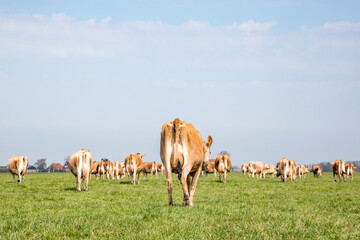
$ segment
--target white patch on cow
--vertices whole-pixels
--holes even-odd
[[[83,160],[83,155],[82,153],[80,154],[79,155],[78,161],[79,160],[77,171],[77,175],[81,177],[80,178],[82,177]]]

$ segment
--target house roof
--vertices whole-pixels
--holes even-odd
[[[64,167],[59,163],[53,163],[49,166],[52,166],[56,169],[61,169]]]
[[[33,166],[30,166],[26,169],[37,169]]]

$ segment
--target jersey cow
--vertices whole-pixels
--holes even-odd
[[[176,171],[179,179],[182,185],[184,195],[183,202],[183,206],[193,206],[194,204],[193,199],[197,182],[202,170],[203,161],[208,162],[210,155],[210,148],[213,141],[211,136],[208,136],[208,141],[204,142],[200,133],[192,124],[184,122],[177,118],[173,121],[166,122],[162,127],[161,133],[160,150],[160,154],[163,165],[164,163],[167,181],[167,185],[169,200],[169,205],[173,205],[172,198],[172,190],[173,190],[171,173]]]
[[[151,176],[156,175],[157,177],[157,168],[155,160],[154,162],[144,162],[141,168],[142,168],[142,170],[145,176],[147,177],[147,174],[150,174]]]
[[[162,176],[164,173],[165,169],[163,164],[162,163],[158,163],[156,164],[157,166],[157,172],[161,172]]]
[[[354,164],[350,163],[346,163],[348,164],[345,164],[345,168],[346,176],[347,180],[348,178],[349,180],[351,175],[351,180],[353,180],[353,175],[355,171],[356,167],[355,168]]]
[[[244,173],[248,172],[248,164],[245,163],[241,165],[241,169],[243,174],[246,174]]]
[[[29,161],[27,157],[23,156],[14,155],[10,160],[9,158],[9,163],[8,167],[9,171],[13,176],[13,184],[15,181],[15,175],[19,176],[18,177],[18,182],[20,182],[20,183],[24,180],[24,176],[27,170],[28,165]]]
[[[313,172],[314,176],[314,177],[318,177],[322,176],[322,166],[320,165],[315,165],[311,168],[310,172]]]
[[[288,176],[292,182],[296,180],[296,164],[294,160],[293,160],[285,158],[282,159],[281,159],[277,165],[277,169],[278,173],[277,174],[279,177],[280,175],[283,182],[286,182]]]
[[[219,181],[222,182],[221,177],[222,172],[223,174],[223,182],[226,183],[226,176],[227,172],[229,172],[231,168],[231,161],[228,155],[224,154],[219,154],[216,159],[215,162],[215,168],[217,172],[219,175]]]
[[[140,177],[142,170],[141,165],[142,167],[143,163],[142,158],[146,155],[144,154],[136,153],[138,154],[132,154],[128,155],[125,159],[125,165],[126,171],[128,175],[128,179],[129,183],[130,185],[130,183],[135,185],[135,180],[137,174],[138,176],[138,185],[140,182]],[[130,180],[131,177],[131,182]]]
[[[91,168],[92,163],[92,159],[90,151],[88,150],[81,149],[81,150],[72,155],[69,161],[69,166],[71,171],[75,177],[76,179],[76,187],[77,191],[81,191],[81,180],[83,183],[83,189],[88,192],[88,185],[89,177],[91,173],[92,169]]]
[[[208,175],[206,174],[213,173],[214,173],[215,178],[216,177],[216,173],[217,173],[215,166],[215,160],[217,159],[212,159],[208,161],[207,167],[205,173],[206,177]]]
[[[338,175],[338,182],[340,182],[342,178],[345,182],[346,181],[345,176],[345,164],[343,160],[336,160],[335,162],[330,162],[330,164],[334,165],[332,166],[334,181],[337,182],[335,175]]]
[[[264,171],[266,168],[266,164],[265,164],[261,162],[249,162],[248,165],[247,170],[249,173],[249,177],[250,175],[251,174],[254,179],[255,173],[257,178],[264,176],[265,178],[265,171]]]
[[[309,172],[307,168],[303,165],[300,164],[296,166],[296,175],[297,175],[301,178],[306,178],[306,173],[308,173]]]

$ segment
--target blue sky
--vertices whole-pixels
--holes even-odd
[[[47,158],[49,162],[63,162],[64,158],[82,148],[90,149],[95,161],[105,156],[112,160],[122,160],[130,153],[139,152],[147,154],[145,161],[160,161],[159,152],[160,131],[163,123],[178,117],[195,125],[205,139],[210,133],[213,137],[212,159],[222,150],[228,150],[235,165],[250,161],[274,163],[283,157],[293,158],[297,163],[312,163],[340,159],[359,160],[360,123],[360,25],[358,1],[329,2],[325,1],[283,1],[174,1],[170,3],[162,1],[46,1],[0,1],[0,165],[5,165],[13,154],[28,155],[31,165],[39,158]]]

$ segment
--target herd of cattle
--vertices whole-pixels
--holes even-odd
[[[129,184],[135,184],[136,176],[139,185],[141,174],[153,176],[165,172],[170,205],[172,205],[172,173],[177,174],[182,186],[184,194],[183,206],[194,206],[193,199],[198,178],[202,174],[214,173],[219,175],[219,181],[226,183],[226,174],[231,170],[231,161],[228,155],[224,154],[219,154],[215,160],[209,160],[210,154],[210,150],[213,140],[209,135],[207,141],[203,141],[199,131],[192,124],[184,122],[177,118],[173,121],[166,122],[162,127],[160,146],[160,156],[163,163],[149,162],[143,162],[142,159],[145,155],[139,153],[127,155],[124,162],[110,161],[104,157],[100,162],[93,161],[89,150],[82,149],[72,155],[69,161],[69,166],[72,173],[76,179],[76,185],[77,191],[81,191],[81,181],[83,184],[83,190],[88,191],[88,184],[91,174],[95,174],[97,179],[103,178],[110,179],[124,179],[127,174]],[[306,177],[306,173],[312,172],[316,178],[322,176],[322,168],[319,164],[314,166],[310,169],[302,165],[296,165],[294,160],[283,158],[278,162],[276,166],[259,162],[251,162],[242,165],[242,170],[245,175],[246,171],[250,176],[260,178],[265,177],[267,174],[280,177],[285,183],[288,177],[291,181],[295,181],[298,175],[301,178]],[[8,167],[10,172],[13,176],[13,182],[15,182],[15,176],[18,175],[18,182],[23,182],[29,161],[27,157],[15,155],[11,158]],[[338,160],[332,162],[333,176],[335,181],[337,175],[339,181],[349,178],[353,179],[353,174],[356,167],[350,163],[345,164],[343,160]]]

